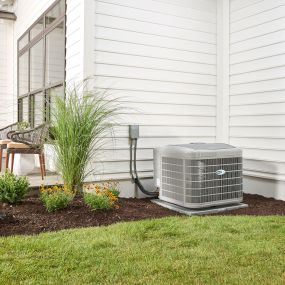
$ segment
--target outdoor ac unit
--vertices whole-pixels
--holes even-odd
[[[159,198],[164,201],[189,208],[203,208],[227,204],[232,204],[241,202],[243,198],[242,185],[242,151],[239,149],[230,145],[217,143],[213,144],[203,143],[194,143],[182,145],[171,145],[158,148],[154,150],[154,163],[155,169],[154,173],[156,184],[159,189]]]

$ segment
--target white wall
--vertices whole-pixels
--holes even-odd
[[[242,147],[244,151],[244,169],[247,176],[265,178],[270,180],[251,178],[246,180],[245,187],[247,192],[253,192],[285,199],[284,183],[285,179],[285,0],[278,0],[274,1],[268,0],[261,1],[253,0],[249,1],[239,0],[230,0],[230,143]]]
[[[116,128],[116,142],[107,141],[99,161],[94,162],[101,175],[94,178],[114,178],[129,179],[129,159],[128,124],[141,124],[141,137],[139,141],[138,168],[142,177],[151,177],[153,168],[152,149],[159,145],[200,141],[208,142],[227,141],[244,149],[246,178],[245,185],[246,191],[259,193],[285,199],[284,189],[285,173],[285,109],[284,86],[285,69],[284,34],[285,18],[285,0],[219,0],[217,9],[215,0],[146,0],[142,1],[122,0],[67,0],[67,43],[66,70],[68,83],[95,74],[97,78],[97,87],[110,89],[112,96],[119,97],[125,108],[121,119],[122,125]],[[3,50],[14,50],[13,64],[7,63],[3,52],[0,56],[0,61],[5,63],[0,68],[0,97],[6,87],[10,93],[14,93],[13,101],[16,105],[16,86],[5,82],[13,82],[12,73],[16,84],[16,41],[23,33],[54,1],[17,0],[14,8],[18,18],[14,25],[0,24],[1,38],[0,45]],[[7,74],[1,70],[9,70],[10,76],[7,80],[3,79]],[[11,30],[15,41],[11,41]],[[13,71],[5,68],[9,65]]]
[[[209,0],[143,1],[119,0],[95,0],[95,9],[93,16],[95,20],[95,36],[93,40],[93,54],[90,58],[94,57],[93,69],[97,79],[97,87],[104,89],[108,88],[114,97],[119,97],[123,107],[122,126],[117,128],[115,143],[110,142],[105,145],[105,152],[97,166],[97,170],[105,174],[104,177],[129,178],[129,155],[128,124],[140,124],[140,133],[138,157],[138,168],[141,176],[152,176],[153,166],[153,148],[160,145],[193,142],[197,141],[214,142],[216,138],[216,103],[217,75],[216,54],[217,49],[216,12],[216,1]]]
[[[0,127],[3,127],[13,122],[13,63],[12,65],[13,59],[13,33],[14,23],[13,21],[3,20],[0,19],[0,80]]]

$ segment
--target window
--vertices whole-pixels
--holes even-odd
[[[44,25],[44,20],[43,20],[44,18],[43,17],[39,19],[33,26],[30,30],[30,39],[32,40],[43,31]]]
[[[44,51],[43,40],[40,40],[40,41],[30,48],[30,62],[29,66],[30,70],[30,91],[32,92],[36,90],[41,89],[43,86],[43,75],[44,77],[43,67]]]
[[[23,117],[23,121],[29,121],[29,97],[25,97],[22,99],[23,111],[22,115]]]
[[[59,86],[61,87],[53,88],[49,89],[47,93],[47,103],[50,107],[46,109],[47,111],[46,115],[50,121],[51,119],[52,121],[52,116],[50,112],[50,111],[54,105],[56,100],[56,97],[60,97],[64,98],[64,90],[63,86]]]
[[[19,86],[19,95],[21,96],[27,94],[29,91],[29,54],[27,51],[19,57],[19,68],[18,72],[19,80],[18,82]]]
[[[37,126],[41,124],[42,124],[43,121],[45,121],[45,98],[43,93],[41,92],[39,93],[37,93],[31,96],[31,123],[33,126]]]
[[[57,27],[46,36],[46,67],[45,65],[46,71],[46,83],[45,81],[46,86],[50,86],[57,83],[57,82],[61,82],[64,78],[64,71],[65,67],[62,58],[64,58],[65,49],[64,32],[64,27],[62,22]]]
[[[28,121],[33,128],[45,122],[50,120],[50,107],[53,101],[52,96],[64,96],[65,70],[65,0],[58,0],[42,15],[18,41],[18,121]]]
[[[60,2],[56,5],[45,14],[45,27],[50,27],[59,17],[65,13],[65,2],[63,1],[58,1]]]
[[[19,49],[22,49],[23,48],[28,44],[29,40],[29,34],[27,33],[25,33],[21,38],[19,41]]]

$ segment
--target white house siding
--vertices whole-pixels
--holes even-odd
[[[231,0],[230,5],[230,143],[244,148],[244,166],[245,174],[252,178],[247,178],[245,185],[247,191],[254,191],[267,195],[285,199],[285,95],[285,0],[272,0],[257,1]],[[259,178],[266,178],[271,180],[257,179]]]
[[[114,97],[119,97],[123,107],[121,119],[122,125],[116,129],[116,137],[115,142],[106,143],[101,161],[97,166],[97,170],[106,177],[129,178],[129,151],[128,124],[140,124],[140,138],[138,142],[138,169],[142,177],[153,176],[153,148],[162,145],[195,142],[214,142],[216,137],[216,52],[217,48],[216,7],[216,1],[210,0],[166,0],[160,1],[146,0],[142,1],[124,0],[95,0],[95,17],[94,60],[94,73],[97,79],[96,86],[103,89],[107,88]]]
[[[13,66],[12,62],[13,56],[13,25],[14,25],[13,21],[3,20],[0,19],[0,80],[0,127],[4,127],[5,125],[10,124],[13,120]]]

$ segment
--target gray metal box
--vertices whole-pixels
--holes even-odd
[[[226,144],[221,144],[193,143],[195,144],[173,145],[156,148],[154,151],[154,176],[156,185],[160,190],[159,199],[188,208],[201,208],[241,202],[243,198],[242,183],[242,150]]]
[[[129,135],[130,139],[138,139],[139,137],[139,125],[129,125]]]

